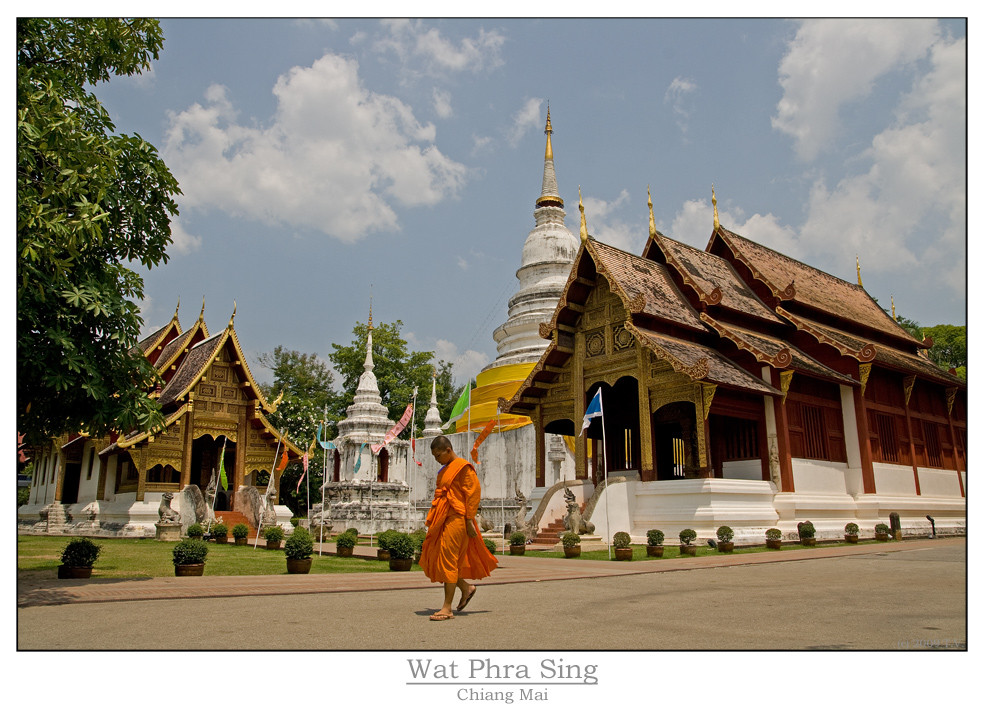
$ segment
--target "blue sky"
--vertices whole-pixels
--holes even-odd
[[[169,263],[145,273],[147,331],[168,321],[180,296],[182,323],[194,321],[204,296],[210,329],[223,327],[237,301],[236,327],[259,380],[270,379],[256,358],[279,345],[327,358],[331,343],[348,344],[355,321],[366,321],[370,297],[376,322],[402,320],[411,347],[453,362],[459,384],[496,357],[492,331],[504,321],[542,178],[546,105],[551,107],[556,172],[570,230],[578,232],[577,188],[581,186],[591,236],[636,253],[647,237],[647,185],[651,187],[659,231],[704,249],[712,230],[711,187],[715,184],[722,224],[736,232],[853,282],[857,254],[865,287],[886,309],[894,295],[898,312],[923,324],[966,324],[966,45],[964,21],[909,20],[493,19],[443,20],[165,19],[163,53],[148,75],[114,79],[96,90],[122,132],[137,132],[157,146],[184,189]]]

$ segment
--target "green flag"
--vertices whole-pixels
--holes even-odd
[[[225,444],[227,444],[227,438],[226,438],[222,449],[219,470],[219,479],[221,486],[223,490],[227,490],[228,486],[227,478],[224,464]]]
[[[470,404],[470,381],[468,380],[466,387],[452,409],[450,417],[442,427],[445,430],[452,424],[461,418],[466,414]]]

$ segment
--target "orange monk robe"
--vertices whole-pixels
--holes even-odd
[[[473,466],[463,458],[456,458],[438,472],[435,495],[426,522],[428,528],[419,563],[428,578],[434,582],[455,583],[460,579],[478,579],[486,577],[499,564],[484,544],[479,527],[474,523],[478,535],[472,538],[467,535],[466,519],[474,519],[480,505],[480,484]]]

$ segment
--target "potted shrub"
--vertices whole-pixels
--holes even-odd
[[[411,570],[415,549],[412,538],[408,534],[392,531],[392,534],[388,537],[389,569],[393,571],[407,571]]]
[[[484,542],[485,546],[492,555],[496,554],[497,549],[496,544],[493,540],[484,538]]]
[[[656,529],[647,530],[647,556],[660,558],[663,557],[664,549],[663,545],[664,537],[663,531]]]
[[[845,531],[844,538],[847,543],[857,544],[859,539],[859,527],[855,522],[851,522],[845,525]]]
[[[352,527],[347,529],[344,533],[351,534],[356,538],[359,536],[359,530],[356,528]]]
[[[612,542],[614,547],[615,556],[616,560],[621,561],[625,560],[627,561],[632,560],[632,554],[631,539],[629,533],[621,531],[614,534]]]
[[[223,522],[217,522],[211,526],[211,535],[216,543],[227,543],[228,528]]]
[[[765,531],[766,548],[779,550],[781,547],[782,531],[778,528],[773,527]]]
[[[695,556],[697,548],[695,544],[693,543],[697,536],[697,534],[695,530],[688,528],[683,530],[679,533],[680,545],[679,550],[681,554],[686,555]]]
[[[175,571],[175,576],[199,576],[203,575],[205,560],[208,553],[208,546],[204,541],[190,538],[178,541],[172,552]]]
[[[73,538],[66,545],[61,556],[62,565],[58,568],[58,578],[90,578],[93,566],[101,551],[101,546],[86,538]]]
[[[263,532],[266,544],[265,545],[267,549],[280,549],[284,538],[285,538],[285,533],[281,527],[277,525],[266,528]]]
[[[718,551],[727,553],[732,552],[734,548],[734,541],[733,543],[734,532],[732,528],[726,525],[722,525],[717,529]]]
[[[798,525],[798,530],[801,544],[804,546],[815,546],[816,542],[815,537],[815,529],[812,523],[807,521]]]
[[[390,560],[391,556],[390,551],[390,546],[398,532],[393,529],[388,529],[378,534],[378,546],[377,557],[379,560],[386,561]]]
[[[875,533],[875,539],[878,541],[888,541],[889,537],[890,527],[883,523],[876,524],[874,529]]]
[[[243,523],[237,523],[232,529],[232,534],[236,545],[246,545],[249,529],[247,525]]]
[[[189,525],[187,529],[187,536],[192,539],[203,539],[204,529],[200,523],[194,523]]]
[[[349,530],[337,536],[335,541],[337,556],[342,557],[349,557],[353,556],[353,550],[357,543],[357,536]]]
[[[309,532],[304,527],[296,527],[285,543],[284,549],[287,563],[287,572],[292,574],[303,573],[309,573],[312,564],[313,540]]]
[[[409,535],[413,543],[414,549],[414,560],[417,564],[420,560],[422,547],[426,536],[426,532],[425,529],[419,529],[409,534]]]
[[[570,558],[579,557],[581,553],[581,539],[579,535],[572,532],[567,532],[562,536],[562,541],[565,557]]]
[[[512,555],[524,555],[526,546],[526,535],[521,532],[513,532],[509,538],[509,553]]]

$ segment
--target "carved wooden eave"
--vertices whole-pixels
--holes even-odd
[[[523,395],[535,382],[539,375],[545,373],[554,374],[554,372],[547,372],[546,367],[546,361],[551,357],[552,353],[557,351],[562,352],[555,341],[553,340],[547,347],[535,365],[517,389],[512,397],[507,400],[499,399],[499,403],[502,413],[511,413],[513,407],[519,403]],[[529,406],[524,408],[530,411],[535,407]]]
[[[301,457],[305,452],[291,442],[288,436],[281,434],[268,420],[262,412],[257,410],[253,421],[253,425],[258,428],[268,431],[268,435],[275,440],[282,440],[284,446],[297,457]]]
[[[793,356],[791,351],[787,346],[780,350],[774,355],[768,355],[742,338],[735,332],[702,311],[700,318],[715,330],[723,337],[730,340],[740,349],[752,354],[757,362],[764,363],[779,369],[784,369],[790,366],[793,360]]]
[[[189,404],[185,404],[166,417],[164,425],[159,429],[136,433],[131,437],[121,434],[114,443],[98,453],[101,457],[116,450],[125,450],[132,447],[170,427],[187,412],[189,408]]]
[[[625,326],[642,346],[651,350],[658,359],[665,361],[677,372],[685,375],[695,381],[703,380],[709,375],[710,367],[707,358],[703,357],[698,360],[692,365],[687,365],[679,360],[670,353],[645,336],[638,328],[628,321]]]
[[[835,339],[824,332],[812,326],[800,318],[789,312],[780,306],[776,306],[776,312],[794,324],[797,329],[814,337],[819,343],[826,344],[836,349],[841,355],[851,357],[862,363],[870,362],[875,358],[876,354],[875,344],[865,343],[861,349],[857,350]]]
[[[745,256],[741,252],[730,239],[726,238],[726,230],[723,228],[713,232],[713,239],[717,234],[730,250],[735,258],[743,264],[750,272],[754,278],[765,286],[770,291],[773,296],[779,300],[793,300],[796,296],[796,288],[793,280],[786,286],[782,288],[773,283],[758,270],[750,259]]]

